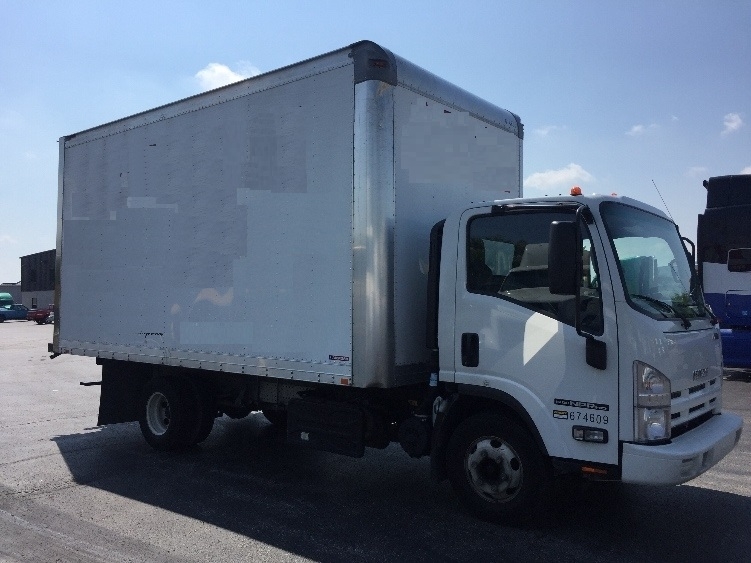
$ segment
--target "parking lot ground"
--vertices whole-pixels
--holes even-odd
[[[663,488],[589,483],[561,483],[556,487],[546,519],[528,528],[505,527],[475,520],[463,513],[447,483],[430,482],[428,459],[412,460],[397,446],[367,452],[361,460],[291,447],[259,413],[238,421],[220,418],[207,442],[182,454],[162,454],[147,447],[136,423],[96,427],[99,387],[81,387],[78,382],[99,380],[99,369],[91,358],[64,356],[51,360],[47,351],[53,327],[20,321],[0,323],[0,560],[7,561],[487,561],[749,561],[751,545],[751,375],[731,372],[724,382],[724,408],[743,415],[746,427],[737,449],[708,472],[683,486]]]

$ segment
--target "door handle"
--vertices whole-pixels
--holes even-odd
[[[476,333],[463,333],[461,341],[461,349],[462,365],[466,367],[477,367],[479,364],[479,335]]]

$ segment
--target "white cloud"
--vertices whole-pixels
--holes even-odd
[[[534,173],[527,177],[524,182],[524,187],[536,189],[543,191],[553,189],[567,189],[577,182],[590,182],[594,181],[594,177],[579,165],[572,163],[562,169]]]
[[[558,126],[554,125],[545,126],[532,130],[535,134],[541,137],[547,137],[551,133],[561,130],[565,129],[565,127]]]
[[[236,64],[236,70],[232,70],[228,66],[218,63],[211,63],[195,74],[195,78],[202,90],[211,90],[223,86],[260,74],[260,70],[256,67],[245,61]]]
[[[261,70],[257,67],[248,61],[240,61],[236,64],[237,72],[245,78],[256,76],[261,74]]]
[[[0,235],[0,244],[9,244],[13,245],[14,244],[18,244],[18,241],[9,235]]]
[[[740,174],[751,174],[751,166],[747,166],[749,167],[746,167],[740,171]]]
[[[721,134],[724,136],[734,132],[740,129],[744,124],[742,119],[740,115],[736,113],[729,113],[724,116],[724,129]]]
[[[658,125],[654,123],[647,126],[640,124],[635,125],[630,128],[625,134],[629,136],[639,136],[645,134],[648,130],[657,129]]]
[[[634,125],[630,130],[626,132],[626,134],[631,136],[635,136],[643,134],[645,127],[642,125]]]

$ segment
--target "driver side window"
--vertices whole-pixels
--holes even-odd
[[[467,242],[467,290],[472,293],[487,295],[509,301],[572,326],[576,325],[576,299],[572,296],[552,295],[549,290],[548,269],[548,249],[550,225],[552,221],[571,221],[575,217],[571,212],[535,210],[531,212],[516,212],[475,217],[469,224]],[[588,229],[584,224],[581,229],[582,250],[581,284],[579,291],[579,313],[581,329],[592,334],[602,334],[603,328],[602,308],[596,259]]]

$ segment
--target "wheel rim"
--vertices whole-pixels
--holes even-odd
[[[169,403],[165,395],[160,392],[154,392],[148,399],[146,407],[146,420],[150,430],[155,435],[161,436],[166,433],[170,424],[171,416]]]
[[[511,446],[499,438],[495,437],[481,437],[470,444],[465,457],[465,466],[469,482],[475,492],[485,499],[492,502],[506,502],[514,498],[519,492],[523,477],[523,470],[520,458]]]

